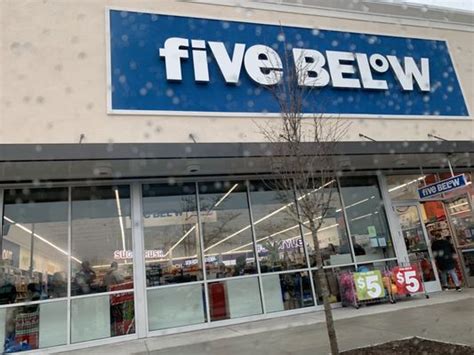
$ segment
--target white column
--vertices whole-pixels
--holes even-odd
[[[148,328],[148,320],[146,296],[146,275],[144,249],[144,237],[142,203],[142,191],[140,183],[133,183],[131,186],[131,209],[132,227],[133,263],[134,285],[135,315],[135,321],[136,333],[139,338],[143,338],[147,336]]]

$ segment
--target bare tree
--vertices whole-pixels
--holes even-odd
[[[332,354],[339,354],[337,338],[329,298],[328,282],[323,269],[323,260],[318,233],[331,209],[333,193],[336,189],[337,168],[334,159],[338,149],[338,144],[344,136],[348,128],[346,124],[334,117],[328,117],[322,114],[324,103],[319,102],[319,114],[309,114],[305,112],[308,103],[317,96],[319,73],[312,69],[319,67],[314,62],[319,59],[303,51],[293,51],[284,41],[283,72],[274,70],[280,65],[272,65],[264,74],[274,73],[278,80],[272,79],[267,87],[278,105],[280,120],[266,126],[258,125],[272,148],[271,163],[271,173],[276,178],[266,182],[274,188],[285,203],[296,199],[297,203],[289,203],[285,211],[287,215],[302,226],[305,235],[312,235],[315,264],[317,268],[316,279],[322,294],[328,335]],[[270,62],[274,60],[275,53],[266,56]]]

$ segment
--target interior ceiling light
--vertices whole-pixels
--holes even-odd
[[[392,192],[404,187],[408,186],[409,185],[417,182],[421,180],[424,180],[426,176],[421,176],[416,179],[412,180],[408,182],[397,186],[389,189],[388,192]]]
[[[23,225],[19,223],[18,223],[6,216],[4,216],[4,219],[13,225],[38,239],[57,250],[58,251],[67,256],[69,255],[68,252],[62,249],[55,244],[44,238]],[[71,260],[72,259],[79,263],[83,262],[77,258],[73,256],[71,256]]]
[[[258,220],[254,222],[254,226],[282,211],[295,204],[294,202],[291,202],[264,216]],[[247,230],[252,226],[250,225],[249,225],[230,235],[216,243],[210,246],[204,250],[205,252],[221,244],[231,238]],[[320,190],[323,188],[328,186],[334,183],[336,180],[333,179],[322,186],[307,193],[297,198],[298,202],[299,201],[305,198],[311,194]]]
[[[117,208],[119,223],[121,232],[122,244],[123,250],[126,251],[125,233],[123,221],[122,216],[122,212],[121,208],[119,192],[118,188],[115,188],[115,195]]]

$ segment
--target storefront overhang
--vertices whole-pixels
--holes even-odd
[[[10,144],[2,145],[0,151],[0,182],[6,183],[26,182],[36,180],[64,181],[73,179],[110,178],[128,179],[133,178],[227,175],[264,174],[270,172],[271,156],[282,150],[278,145],[264,143],[111,143],[109,144]],[[387,141],[383,142],[341,142],[333,155],[340,169],[349,172],[384,171],[390,174],[397,171],[408,172],[448,169],[448,158],[454,169],[469,169],[473,166],[474,145],[472,141]],[[315,149],[315,143],[304,143],[303,148],[310,156]]]

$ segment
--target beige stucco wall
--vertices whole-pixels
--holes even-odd
[[[263,124],[264,119],[242,118],[108,115],[106,111],[106,92],[105,7],[110,6],[159,12],[168,12],[242,20],[271,22],[331,29],[420,37],[447,39],[471,115],[470,119],[459,120],[449,119],[444,120],[422,119],[415,120],[375,119],[353,119],[346,140],[359,140],[358,134],[362,133],[380,140],[427,140],[427,133],[436,133],[448,139],[465,140],[474,138],[474,101],[473,70],[473,32],[464,31],[404,26],[366,21],[348,20],[266,11],[188,3],[167,0],[1,0],[1,55],[0,59],[1,73],[0,143],[65,143],[78,142],[81,134],[85,134],[84,143],[109,142],[190,142],[189,134],[193,134],[199,142],[218,142],[263,141],[256,122]]]

